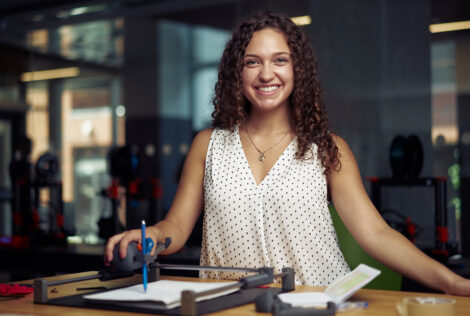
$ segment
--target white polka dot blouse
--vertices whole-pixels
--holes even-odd
[[[296,283],[323,286],[327,286],[350,271],[339,247],[338,241],[328,208],[326,178],[323,173],[324,169],[316,155],[316,145],[312,145],[313,159],[303,160],[295,159],[298,138],[293,139],[263,181],[257,185],[252,174],[241,144],[238,128],[233,132],[217,129],[212,132],[205,163],[203,238],[200,265],[231,267],[273,267],[276,274],[284,267],[294,267]],[[206,278],[236,279],[246,275],[237,272],[202,271],[199,276]]]

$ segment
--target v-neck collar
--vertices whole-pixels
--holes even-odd
[[[237,126],[235,131],[238,150],[240,150],[243,156],[243,162],[244,168],[247,168],[251,177],[252,185],[257,188],[260,188],[266,184],[264,183],[271,181],[275,179],[284,172],[286,168],[291,162],[294,158],[297,141],[297,136],[294,137],[281,154],[261,182],[257,184],[252,170],[248,162],[241,140],[239,131],[239,127]],[[285,164],[281,165],[282,161]],[[293,153],[290,152],[294,151]]]

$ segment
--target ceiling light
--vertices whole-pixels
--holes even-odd
[[[77,15],[81,15],[87,12],[87,7],[79,7],[75,8],[71,10],[70,11],[70,15],[73,16]]]
[[[291,17],[291,19],[296,25],[300,26],[307,25],[311,24],[311,17],[308,15],[304,15],[306,16]]]
[[[429,27],[430,32],[433,33],[447,32],[454,31],[469,29],[470,29],[470,21],[462,21],[458,22],[443,23],[435,24],[431,24]]]
[[[103,11],[107,9],[107,5],[105,4],[98,4],[96,5],[86,6],[82,7],[78,7],[70,10],[70,15],[73,16],[80,15],[88,13],[95,13],[101,11]]]
[[[58,79],[62,78],[75,77],[79,75],[80,71],[79,67],[71,67],[67,68],[63,68],[46,70],[37,71],[21,73],[21,81],[24,82],[36,81],[43,80]]]

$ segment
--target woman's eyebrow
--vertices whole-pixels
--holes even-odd
[[[290,56],[291,54],[289,52],[281,51],[279,52],[277,52],[270,55],[274,56],[283,55],[288,55]],[[259,55],[255,54],[246,54],[242,57],[246,58],[244,57],[260,57]]]

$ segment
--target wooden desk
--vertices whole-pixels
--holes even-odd
[[[73,308],[58,306],[35,304],[33,302],[33,294],[30,294],[23,298],[8,300],[0,300],[0,313],[40,315],[99,315],[144,315],[140,313],[130,313],[80,308]],[[360,316],[375,315],[384,315],[397,316],[398,313],[395,306],[398,301],[405,297],[414,296],[430,296],[429,293],[406,292],[392,291],[372,290],[362,289],[352,297],[353,300],[368,301],[370,306],[366,309],[350,311],[338,313],[338,315],[346,316],[355,315]],[[125,279],[102,282],[98,280],[91,280],[80,282],[67,284],[49,288],[49,298],[53,298],[81,293],[85,293],[85,291],[77,292],[76,287],[104,286],[110,288],[130,284],[130,282],[139,282],[140,275]],[[254,303],[211,314],[212,316],[239,315],[269,315],[264,313],[256,313]],[[469,315],[470,307],[470,297],[457,297],[440,294],[432,294],[432,296],[451,297],[457,299],[457,316]],[[87,275],[96,274],[96,272],[83,272],[85,273],[72,274],[64,276],[45,278],[51,280],[57,280]],[[302,292],[309,291],[323,291],[322,287],[300,286],[296,286],[296,291]],[[193,278],[181,277],[165,276],[161,279],[184,280],[198,280]],[[20,283],[32,284],[32,280]],[[57,293],[50,293],[55,287]]]

